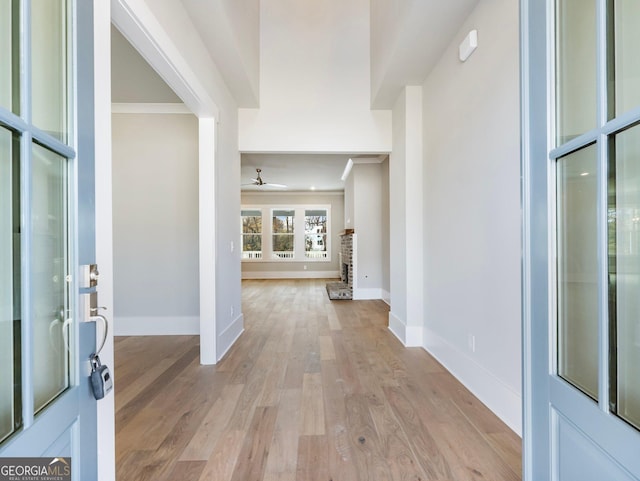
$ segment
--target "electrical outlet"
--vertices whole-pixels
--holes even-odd
[[[303,268],[303,270],[307,270],[307,265],[304,265]]]
[[[234,315],[234,309],[232,305],[230,308],[230,313],[232,319]]]
[[[232,240],[230,243],[230,250],[232,254],[234,251],[234,243]]]

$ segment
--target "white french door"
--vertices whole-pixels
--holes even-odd
[[[79,264],[95,263],[93,171],[93,103],[92,2],[67,0],[0,0],[0,457],[71,457],[73,479],[96,480],[96,406],[88,385],[88,358],[95,348],[95,326],[78,322],[78,281]]]
[[[559,480],[567,481],[640,480],[640,174],[640,64],[636,50],[640,42],[640,3],[636,0],[522,0],[522,24],[524,267],[524,345],[525,385],[524,474],[527,481]]]

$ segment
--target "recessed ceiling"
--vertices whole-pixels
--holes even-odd
[[[247,184],[256,178],[256,168],[262,169],[261,176],[264,182],[268,183],[285,184],[287,188],[279,188],[266,186],[244,185],[240,186],[242,191],[259,191],[263,192],[276,191],[344,191],[344,183],[341,178],[350,155],[346,154],[241,154],[241,184]]]

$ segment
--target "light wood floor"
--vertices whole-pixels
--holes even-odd
[[[322,280],[243,281],[244,335],[217,366],[199,366],[197,337],[128,337],[116,339],[116,448],[118,481],[331,481],[509,481],[521,479],[521,440],[422,349],[405,347],[387,330],[388,308],[382,301],[328,301]]]

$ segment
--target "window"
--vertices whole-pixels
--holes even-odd
[[[272,223],[272,257],[275,259],[290,259],[294,258],[294,228],[295,210],[273,210]]]
[[[261,210],[241,210],[242,228],[242,259],[262,259],[262,214]]]
[[[305,210],[305,257],[309,259],[323,259],[327,258],[327,210]]]
[[[248,262],[331,262],[331,256],[330,205],[290,205],[269,206],[249,205],[243,206],[241,212],[242,260]],[[263,223],[263,219],[272,220]]]

